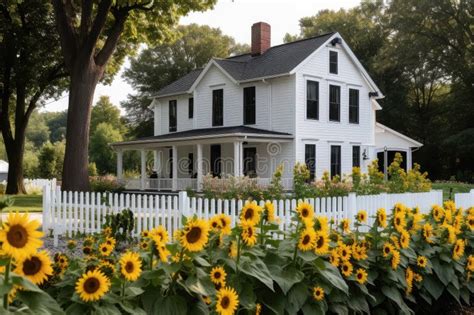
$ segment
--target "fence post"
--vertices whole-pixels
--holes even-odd
[[[47,184],[43,186],[42,203],[43,211],[42,213],[43,231],[47,232],[47,231],[49,227],[49,218],[50,220],[49,209],[50,200],[49,196],[50,190]]]
[[[357,211],[357,197],[356,193],[352,192],[348,194],[348,199],[347,206],[348,204],[347,214],[347,218],[348,218],[352,221]]]
[[[180,214],[186,216],[186,217],[190,215],[189,203],[189,199],[186,191],[180,191],[178,194],[178,207]]]

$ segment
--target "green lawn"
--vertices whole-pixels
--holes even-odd
[[[474,189],[474,184],[465,183],[457,182],[441,181],[437,181],[439,182],[434,182],[432,185],[432,189],[438,189],[436,190],[442,189],[443,191],[443,196],[444,200],[453,199],[454,199],[454,194],[457,193],[461,193],[468,192],[472,189]]]
[[[3,212],[15,211],[24,212],[42,212],[42,195],[18,195],[16,196],[12,196],[13,200],[13,205],[10,207],[4,209]]]

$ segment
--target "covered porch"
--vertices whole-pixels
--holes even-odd
[[[244,126],[228,127],[198,129],[174,133],[111,144],[117,154],[117,177],[125,186],[127,190],[170,191],[190,190],[201,191],[204,177],[208,174],[223,178],[230,176],[248,176],[254,179],[260,185],[264,186],[269,184],[273,173],[279,164],[285,163],[284,158],[291,154],[292,136],[288,134],[258,129]],[[140,151],[140,178],[125,178],[123,170],[123,152],[132,150]],[[285,187],[292,184],[292,178],[283,178],[282,182]],[[153,163],[147,164],[148,152],[153,152]]]

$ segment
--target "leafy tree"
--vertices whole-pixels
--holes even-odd
[[[63,166],[63,162],[65,149],[65,145],[64,141],[53,143],[49,142],[45,143],[42,147],[39,153],[38,162],[38,175],[42,178],[61,178],[61,173]]]
[[[122,118],[120,116],[120,109],[111,103],[109,96],[101,96],[100,98],[92,109],[91,121],[91,125],[90,130],[92,135],[100,123],[106,123],[110,124],[113,128],[118,130],[121,134],[125,134],[126,128]]]
[[[30,123],[26,131],[26,139],[32,142],[35,147],[39,148],[45,142],[49,140],[50,136],[50,131],[45,119],[46,117],[37,111],[34,111],[30,118]]]
[[[37,106],[45,99],[57,96],[65,87],[63,64],[60,57],[59,41],[52,15],[52,5],[46,1],[38,0],[25,1],[5,0],[0,3],[0,126],[9,163],[8,184],[6,190],[7,194],[25,193],[23,182],[23,165],[26,129],[31,115]]]
[[[88,190],[89,186],[88,169],[88,154],[89,130],[92,102],[95,89],[100,80],[109,82],[122,63],[126,55],[134,53],[141,43],[148,43],[166,38],[170,35],[171,27],[178,21],[180,16],[185,15],[191,11],[202,11],[212,7],[216,0],[182,0],[178,1],[128,0],[103,0],[87,1],[53,0],[58,31],[60,36],[61,46],[65,64],[70,74],[68,117],[68,131],[66,135],[66,148],[63,177],[63,189],[68,190]]]
[[[130,67],[124,73],[124,79],[138,92],[133,95],[129,95],[126,101],[121,104],[126,110],[132,129],[133,136],[149,136],[153,134],[153,113],[149,108],[151,96],[163,87],[194,69],[203,67],[213,57],[227,57],[231,55],[247,52],[251,49],[247,45],[237,44],[233,38],[222,34],[221,30],[204,25],[191,24],[176,27],[177,37],[174,41],[165,43],[143,50],[138,57],[132,59]]]
[[[67,115],[67,111],[62,111],[58,112],[49,112],[43,113],[50,132],[50,142],[54,143],[58,141],[62,141],[65,137],[66,133]]]
[[[104,122],[98,124],[91,138],[90,143],[90,157],[92,162],[96,165],[98,173],[102,175],[107,174],[114,173],[116,166],[116,155],[113,151],[109,144],[112,142],[118,142],[124,140],[119,130],[115,129],[111,124]]]

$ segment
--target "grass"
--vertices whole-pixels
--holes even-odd
[[[22,212],[42,212],[42,195],[16,195],[12,196],[13,201],[13,205],[4,209],[3,212],[15,211]]]
[[[434,189],[439,190],[439,189],[443,190],[443,199],[445,200],[454,199],[454,194],[457,193],[463,193],[468,192],[472,189],[474,189],[474,184],[458,182],[446,181],[437,181],[432,183],[432,189]]]

